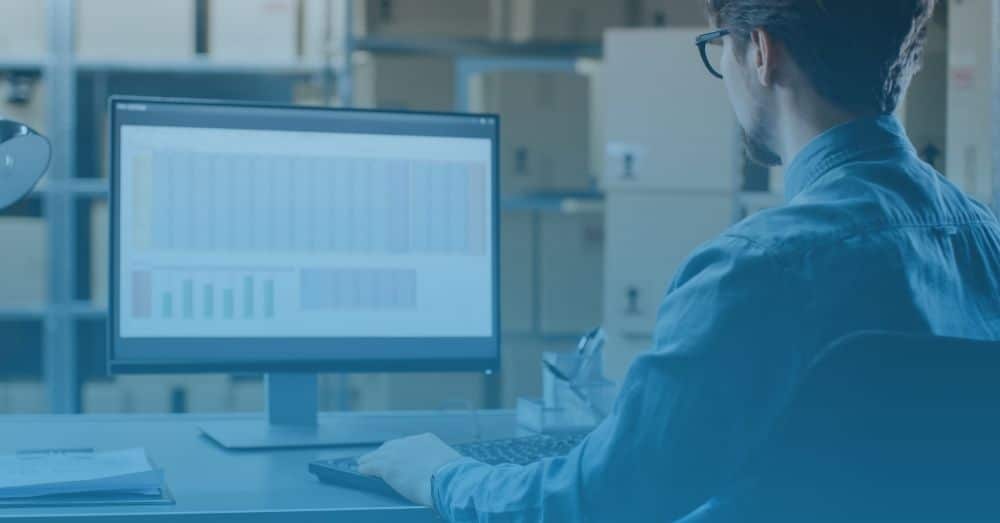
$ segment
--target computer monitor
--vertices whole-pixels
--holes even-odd
[[[368,111],[115,96],[110,102],[111,186],[109,368],[112,373],[267,372],[268,420],[205,424],[203,431],[224,446],[241,448],[378,442],[399,435],[393,427],[333,427],[317,422],[316,372],[496,371],[499,363],[498,200],[498,117],[489,115]]]

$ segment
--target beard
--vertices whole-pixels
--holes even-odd
[[[782,165],[782,158],[768,146],[759,137],[762,133],[751,133],[744,130],[743,133],[744,150],[748,159],[755,163],[768,168]]]

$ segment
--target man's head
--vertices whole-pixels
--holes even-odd
[[[778,164],[776,127],[779,107],[796,106],[799,110],[841,114],[850,117],[893,113],[919,67],[928,24],[936,0],[706,0],[709,15],[715,25],[732,31],[725,39],[720,67],[737,116],[746,133],[750,155],[765,164]]]

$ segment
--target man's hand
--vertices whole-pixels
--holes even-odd
[[[425,506],[433,507],[433,500],[431,494],[431,483],[433,474],[446,464],[461,457],[458,453],[431,433],[389,441],[384,444],[377,450],[358,458],[358,469],[360,473],[381,478],[403,496],[413,502]]]

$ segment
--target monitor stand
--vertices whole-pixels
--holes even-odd
[[[367,418],[343,415],[344,420],[320,419],[318,415],[318,380],[315,374],[270,373],[266,375],[267,419],[253,418],[223,420],[200,423],[200,428],[204,434],[223,447],[229,449],[252,449],[371,445],[404,436],[408,432],[403,424],[389,416]]]

